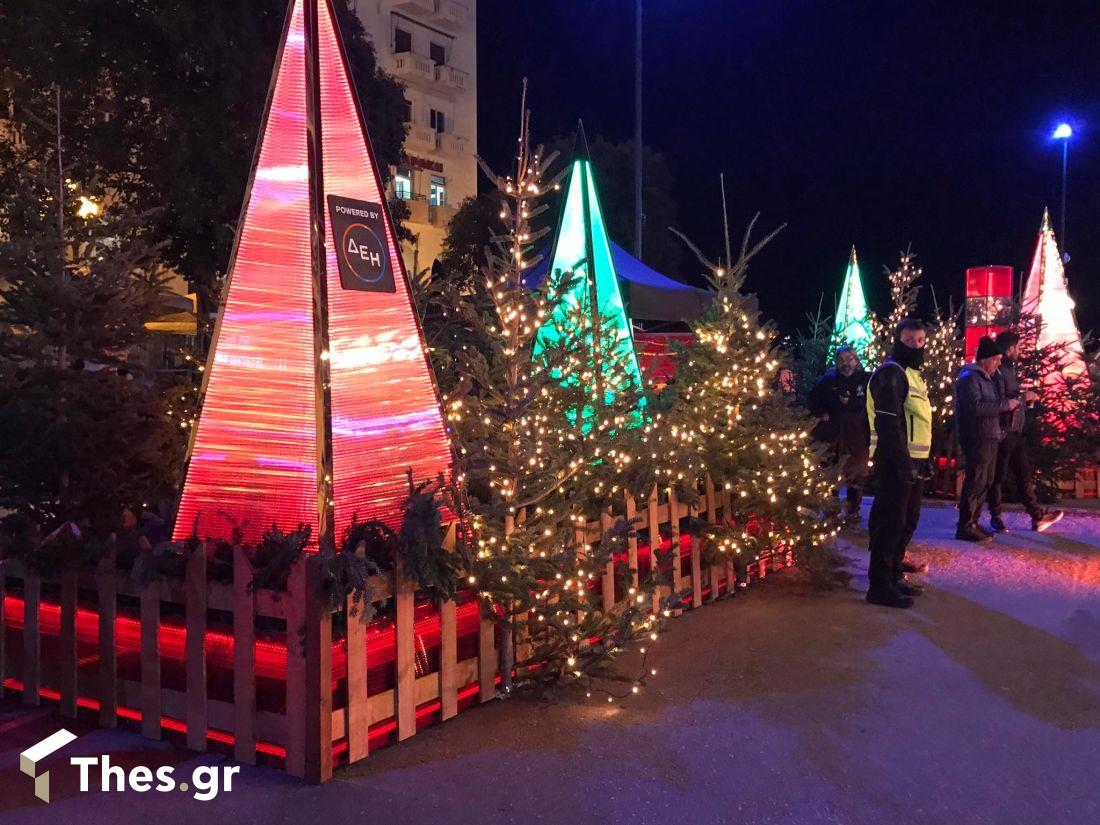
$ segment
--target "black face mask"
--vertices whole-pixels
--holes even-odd
[[[925,348],[912,348],[899,340],[894,343],[891,358],[900,365],[907,368],[919,369],[924,363],[925,359]]]

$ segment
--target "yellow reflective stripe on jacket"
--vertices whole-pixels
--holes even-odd
[[[908,392],[903,404],[903,409],[909,456],[915,459],[927,459],[930,455],[932,435],[932,412],[925,382],[917,370],[910,368],[904,369],[908,385]],[[873,397],[868,386],[866,397],[866,404],[871,431],[870,454],[874,455],[878,439],[875,427],[875,409]]]

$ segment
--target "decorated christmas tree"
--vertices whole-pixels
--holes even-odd
[[[775,326],[762,319],[754,298],[743,292],[749,261],[775,236],[775,232],[753,244],[750,225],[735,260],[726,230],[725,257],[714,263],[688,242],[706,268],[716,296],[709,310],[692,327],[697,343],[684,353],[674,386],[660,400],[667,413],[650,429],[655,453],[668,456],[668,464],[661,469],[671,483],[680,485],[685,497],[691,496],[698,480],[708,473],[718,484],[733,492],[733,509],[720,525],[705,528],[712,559],[731,556],[740,567],[750,563],[763,554],[784,548],[793,551],[805,566],[824,575],[835,567],[827,547],[838,530],[839,505],[832,493],[838,480],[825,472],[809,437],[811,422],[783,385],[779,370],[786,356],[778,348]]]
[[[1054,347],[1061,353],[1058,362],[1043,378],[1044,384],[1054,384],[1065,378],[1087,376],[1081,339],[1074,312],[1075,304],[1069,292],[1063,262],[1052,227],[1048,210],[1045,210],[1030,271],[1024,288],[1021,309],[1023,315],[1035,317],[1037,327],[1031,345],[1039,349]]]
[[[532,289],[525,279],[537,261],[538,242],[549,230],[535,225],[546,210],[545,200],[566,173],[550,175],[553,159],[530,145],[529,113],[523,105],[515,169],[504,176],[482,164],[500,196],[499,224],[481,270],[489,306],[455,292],[440,291],[438,298],[461,311],[478,344],[451,352],[458,376],[455,389],[448,397],[448,412],[458,438],[460,467],[468,483],[470,509],[478,544],[472,576],[500,630],[502,695],[512,688],[513,654],[520,678],[578,680],[586,685],[629,640],[642,633],[656,633],[652,599],[645,596],[616,557],[622,555],[629,526],[621,521],[596,542],[582,530],[586,517],[621,501],[628,483],[643,497],[652,485],[639,428],[627,426],[641,404],[640,383],[621,379],[638,369],[632,352],[623,347],[623,315],[598,313],[584,284],[587,270],[570,269]],[[573,170],[578,197],[585,193],[586,172]],[[539,337],[552,313],[558,318],[554,336]],[[635,597],[621,600],[600,598],[616,589]],[[588,234],[581,226],[568,240]]]
[[[337,540],[354,521],[376,520],[397,529],[409,492],[408,473],[419,481],[451,472],[451,448],[375,162],[342,47],[326,2],[297,0],[287,18],[208,367],[201,413],[193,436],[175,536],[229,538],[237,526],[246,541],[254,541],[273,524],[308,527],[316,538]]]
[[[854,348],[862,360],[866,362],[871,349],[873,337],[870,315],[862,283],[855,245],[851,249],[850,258],[837,307],[833,335],[835,346],[846,344]]]

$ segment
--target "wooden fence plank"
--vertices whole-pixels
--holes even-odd
[[[39,610],[41,594],[41,579],[37,573],[29,569],[24,569],[24,620],[23,635],[24,639],[23,700],[24,705],[37,706],[40,702],[41,674],[41,657],[39,623]]]
[[[405,571],[400,561],[395,567],[394,575],[396,654],[396,674],[395,711],[398,741],[402,741],[416,734],[415,702],[413,690],[415,678],[415,649],[414,606],[415,584]]]
[[[237,760],[246,764],[256,764],[256,709],[255,660],[255,595],[250,589],[253,573],[251,564],[242,546],[238,545],[233,548],[233,605],[234,659],[233,728],[235,741],[234,755]]]
[[[306,590],[304,594],[306,605],[305,649],[306,655],[306,732],[305,777],[307,781],[318,784],[328,781],[333,774],[332,725],[332,616],[328,604],[320,598],[323,582],[322,562],[318,555],[312,554],[305,559],[306,575]]]
[[[673,563],[672,568],[672,590],[678,597],[683,589],[682,576],[682,565],[680,535],[680,525],[681,509],[674,486],[670,486],[668,491],[669,503],[669,521],[671,536],[671,547]],[[679,615],[680,611],[675,611],[673,615]]]
[[[306,570],[305,558],[301,558],[293,565],[288,581],[287,592],[284,597],[287,629],[287,662],[286,695],[287,736],[285,765],[287,773],[300,778],[305,778],[306,764],[306,716],[308,711],[306,703],[306,660],[303,642],[305,633],[305,607],[307,595]]]
[[[692,607],[697,608],[701,606],[703,601],[702,594],[701,548],[702,542],[700,536],[694,535],[691,541],[692,598]]]
[[[117,590],[116,549],[113,545],[100,561],[96,573],[96,580],[98,599],[98,672],[99,726],[113,729],[117,724],[117,709],[119,705],[116,638]]]
[[[161,693],[161,669],[159,641],[161,581],[156,579],[143,588],[140,595],[141,641],[140,659],[141,663],[142,703],[142,734],[149,739],[160,739],[162,710]]]
[[[718,518],[718,495],[713,481],[709,474],[705,477],[706,512],[706,521],[711,524],[717,524]],[[720,597],[720,582],[723,571],[722,563],[709,565],[710,600],[714,601]]]
[[[78,571],[74,563],[67,563],[61,573],[60,592],[60,623],[58,645],[58,660],[60,703],[60,712],[64,717],[75,718],[77,711],[77,648],[76,621],[78,597],[77,579]]]
[[[658,488],[655,483],[648,499],[646,516],[648,540],[650,552],[650,562],[652,570],[656,571],[658,560],[657,550],[662,544],[659,527],[659,499]],[[653,611],[658,614],[660,610],[660,601],[666,590],[663,586],[654,587],[653,598]]]
[[[602,577],[602,598],[603,608],[607,613],[614,609],[615,602],[615,563],[612,557],[605,565]],[[602,541],[612,527],[613,521],[610,508],[604,508],[600,514],[600,532]]]
[[[187,747],[196,751],[206,751],[208,722],[207,703],[207,667],[205,649],[207,616],[206,547],[200,544],[193,552],[186,565],[185,582],[185,592],[186,658],[185,665],[187,701],[186,705]]]
[[[457,635],[456,604],[454,600],[445,600],[440,605],[441,640],[440,657],[440,672],[441,719],[445,721],[455,716],[458,712],[457,697]]]
[[[349,595],[346,600],[347,705],[346,730],[349,764],[366,757],[369,752],[369,715],[367,669],[366,624],[363,619],[369,606],[364,604],[354,605],[354,595]],[[365,542],[360,542],[355,552],[361,555],[365,553]]]
[[[495,641],[495,622],[492,617],[492,605],[488,599],[482,601],[480,606],[478,670],[479,678],[479,702],[486,702],[493,699],[496,691],[495,680],[497,665],[497,657]]]
[[[627,491],[624,495],[625,519],[631,526],[631,534],[628,540],[628,566],[630,571],[628,583],[628,589],[637,588],[639,584],[638,541],[634,521],[637,516],[635,498]]]

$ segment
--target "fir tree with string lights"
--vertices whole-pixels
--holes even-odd
[[[477,545],[469,584],[477,586],[502,631],[502,695],[512,690],[513,649],[518,654],[517,674],[537,680],[565,678],[594,691],[593,677],[611,675],[607,665],[628,641],[659,630],[650,595],[633,586],[621,558],[631,526],[620,520],[596,541],[583,533],[584,514],[598,512],[622,496],[627,482],[637,489],[652,481],[642,457],[640,429],[628,426],[641,399],[624,377],[628,366],[621,348],[613,346],[617,329],[586,300],[570,303],[555,341],[535,349],[538,331],[582,275],[576,272],[557,272],[536,290],[524,282],[527,271],[537,260],[533,249],[548,230],[533,225],[546,210],[544,198],[559,185],[564,174],[548,174],[554,159],[531,147],[525,89],[514,174],[502,177],[481,163],[501,197],[500,231],[495,235],[482,270],[489,311],[481,311],[481,303],[440,289],[439,297],[463,313],[463,323],[476,332],[478,344],[451,352],[459,378],[445,402],[455,434]],[[594,587],[612,564],[624,596],[612,610],[605,610]],[[650,672],[644,668],[629,688],[639,690]]]
[[[945,310],[936,302],[932,319],[927,325],[927,335],[925,349],[925,361],[921,371],[927,387],[933,416],[933,451],[944,450],[951,435],[954,409],[953,398],[954,386],[963,363],[961,341],[958,324],[959,314],[950,307]]]
[[[919,290],[915,283],[921,276],[922,270],[915,262],[915,254],[908,250],[901,253],[898,268],[885,271],[890,287],[891,310],[884,320],[872,314],[871,321],[873,340],[868,352],[870,363],[864,365],[870,370],[887,359],[893,345],[894,331],[899,323],[906,318],[912,317],[915,312]]]
[[[733,494],[733,512],[726,514],[723,524],[703,527],[709,561],[732,556],[741,569],[767,552],[791,549],[812,574],[831,577],[837,565],[827,546],[839,530],[839,506],[832,492],[838,481],[821,469],[820,457],[808,438],[811,422],[776,379],[784,356],[777,347],[775,327],[761,319],[755,300],[742,292],[749,262],[780,230],[753,244],[750,238],[755,219],[746,232],[736,261],[732,257],[727,226],[724,259],[713,264],[695,245],[681,235],[708,270],[707,277],[717,294],[711,306],[692,327],[697,343],[684,352],[673,388],[660,402],[667,414],[649,430],[654,453],[675,457],[675,463],[661,469],[669,482],[678,486],[686,500],[694,496],[697,482],[706,474]]]
[[[149,233],[149,213],[122,176],[113,176],[87,151],[89,122],[95,123],[92,105],[55,88],[22,97],[7,130],[0,134],[0,188],[6,195],[0,211],[0,278],[6,283],[0,307],[0,476],[0,546],[7,551],[34,551],[65,522],[99,545],[127,525],[126,511],[137,512],[146,504],[169,496],[185,442],[166,414],[166,396],[142,349],[149,336],[146,323],[165,312],[165,275],[158,263],[159,246]]]
[[[932,320],[927,325],[927,338],[925,360],[922,372],[926,382],[933,413],[933,426],[934,448],[943,449],[950,436],[953,411],[952,392],[962,362],[958,326],[958,313],[949,307],[945,310],[936,301]],[[921,287],[917,282],[924,272],[915,262],[916,255],[910,250],[900,253],[898,268],[887,272],[891,297],[891,309],[885,320],[873,315],[871,320],[874,337],[872,349],[874,359],[873,365],[881,364],[888,356],[893,345],[894,330],[903,319],[915,316]]]

